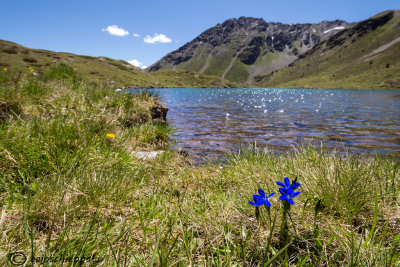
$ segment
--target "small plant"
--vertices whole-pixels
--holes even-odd
[[[301,193],[293,191],[300,187],[300,183],[297,182],[297,177],[290,183],[289,177],[285,177],[284,179],[284,183],[278,181],[275,183],[282,187],[278,190],[281,194],[282,195],[278,198],[283,202],[283,207],[281,227],[280,231],[281,241],[281,245],[284,246],[288,243],[289,234],[288,231],[288,227],[287,216],[291,206],[295,204],[293,200],[296,197]]]
[[[279,191],[282,195],[278,199],[283,202],[282,214],[282,218],[280,232],[280,240],[281,250],[273,257],[268,261],[267,265],[273,261],[278,255],[286,250],[289,245],[289,237],[288,222],[287,218],[291,205],[295,205],[293,198],[297,197],[301,193],[294,191],[300,187],[300,183],[297,182],[297,176],[291,183],[289,178],[285,176],[284,182],[278,181],[275,183],[280,186]],[[267,213],[269,218],[270,228],[270,236],[268,240],[267,248],[269,248],[273,231],[274,229],[276,215],[272,221],[270,209],[272,203],[267,199],[275,195],[275,191],[267,196],[261,188],[258,189],[259,195],[253,195],[253,200],[248,203],[256,207],[256,216],[258,219],[260,215],[259,206],[265,205],[267,209]]]
[[[31,63],[35,63],[38,61],[36,59],[29,57],[24,57],[23,60],[25,62]]]

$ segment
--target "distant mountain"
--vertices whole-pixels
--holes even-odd
[[[271,72],[257,77],[257,86],[268,87],[332,88],[391,88],[400,89],[400,10],[389,10],[376,15],[336,34],[330,38],[320,42],[308,51],[303,54],[295,61],[287,67],[279,71]]]
[[[281,69],[293,62],[302,54],[311,49],[316,45],[343,30],[349,28],[352,24],[340,20],[323,22],[315,24],[287,24],[266,22],[262,19],[247,17],[241,17],[237,19],[230,19],[207,30],[194,39],[177,50],[168,54],[149,68],[150,72],[162,69],[184,69],[218,76],[234,82],[242,82],[253,83],[256,76]]]

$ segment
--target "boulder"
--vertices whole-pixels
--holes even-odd
[[[133,156],[136,158],[146,160],[153,160],[157,158],[160,155],[164,153],[164,151],[151,151],[149,152],[133,152],[132,155]]]
[[[166,116],[169,109],[160,104],[158,104],[152,108],[151,111],[151,116],[154,123],[161,123],[165,124],[167,121],[167,120]]]

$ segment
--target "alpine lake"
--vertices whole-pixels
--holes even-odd
[[[219,158],[226,153],[235,153],[249,145],[265,148],[277,153],[295,148],[299,145],[311,145],[329,150],[348,151],[352,153],[400,154],[400,90],[357,90],[335,89],[284,89],[262,88],[197,89],[191,88],[173,88],[171,89],[148,89],[158,96],[162,103],[169,108],[167,119],[169,123],[175,130],[172,143],[175,148],[184,150],[196,161],[202,161]]]

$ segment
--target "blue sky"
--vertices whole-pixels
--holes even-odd
[[[299,1],[269,0],[206,0],[199,1],[185,0],[107,0],[54,0],[50,1],[46,0],[29,1],[23,0],[1,0],[0,19],[0,39],[12,41],[31,48],[36,48],[94,56],[102,56],[129,61],[142,67],[149,66],[168,53],[190,41],[207,29],[230,18],[237,18],[241,16],[249,16],[264,19],[268,21],[287,23],[313,23],[322,21],[339,19],[351,22],[362,20],[388,9],[400,9],[400,0],[341,0],[337,1],[327,0],[303,0]]]

